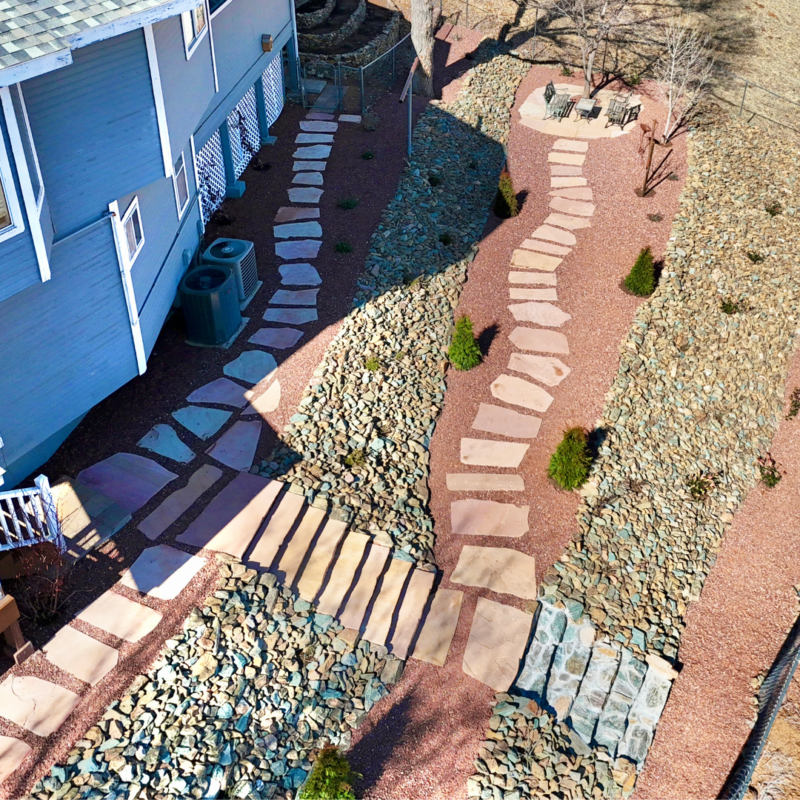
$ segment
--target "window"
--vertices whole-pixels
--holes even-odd
[[[12,225],[11,217],[6,199],[4,189],[0,180],[0,231],[4,230]]]
[[[0,129],[0,241],[10,238],[23,231],[25,227],[21,209],[12,178],[10,164],[2,136],[2,129]]]
[[[183,13],[181,16],[186,54],[187,59],[189,59],[207,30],[207,18],[205,1],[191,11]]]
[[[185,210],[189,200],[189,191],[184,156],[182,152],[175,163],[173,173],[173,180],[179,219],[181,218]]]
[[[132,265],[142,248],[144,243],[144,238],[138,201],[138,198],[134,198],[122,218],[122,226],[124,233],[128,259],[128,266]]]

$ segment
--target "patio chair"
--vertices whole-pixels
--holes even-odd
[[[544,96],[545,102],[545,118],[552,117],[560,119],[569,115],[572,107],[572,102],[570,94],[566,92],[557,92],[551,80],[545,88]]]
[[[627,121],[628,105],[633,92],[632,91],[626,95],[622,93],[618,93],[611,99],[606,113],[607,119],[606,127],[617,124],[623,128]]]

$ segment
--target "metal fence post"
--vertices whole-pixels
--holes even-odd
[[[413,104],[413,75],[410,83],[408,97],[408,138],[407,153],[410,158],[412,149],[412,126]]]
[[[365,92],[364,69],[362,65],[359,69],[360,79],[361,101],[361,114],[364,115],[366,111],[365,96]]]
[[[391,86],[393,87],[396,79],[395,70],[395,62],[396,46],[392,48],[392,71]]]
[[[747,91],[749,83],[746,79],[740,108],[739,116],[741,117],[743,113],[743,110]]]

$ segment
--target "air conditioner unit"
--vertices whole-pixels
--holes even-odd
[[[238,300],[235,277],[230,269],[219,265],[201,266],[185,274],[179,285],[179,294],[188,332],[189,342],[210,346],[223,344],[229,340],[239,328],[242,320]]]
[[[257,268],[253,242],[235,239],[220,238],[215,240],[207,250],[201,255],[201,263],[208,265],[219,265],[227,267],[232,270],[236,281],[239,302],[242,309],[250,301],[259,287]]]

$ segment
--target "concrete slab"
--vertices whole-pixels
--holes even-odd
[[[231,406],[237,408],[243,408],[246,404],[243,387],[227,378],[219,378],[195,390],[186,398],[189,403],[205,403]]]
[[[481,597],[478,601],[462,663],[462,669],[468,675],[500,692],[508,691],[517,674],[528,642],[533,619],[532,615],[513,607],[498,603]]]
[[[591,227],[591,222],[587,219],[556,213],[552,213],[545,219],[545,224],[565,228],[569,230],[576,230]]]
[[[523,373],[548,386],[557,386],[571,373],[571,369],[558,359],[554,357],[517,353],[511,353],[508,368],[515,371]]]
[[[262,427],[262,421],[245,421],[239,420],[220,437],[211,447],[206,450],[206,454],[228,467],[238,471],[251,469],[259,441]]]
[[[329,145],[313,145],[315,146],[300,147],[295,150],[293,154],[293,158],[298,159],[325,159],[330,156],[331,146]]]
[[[293,162],[293,171],[297,172],[300,171],[315,171],[320,172],[325,171],[327,164],[325,161],[313,161],[302,160]]]
[[[138,525],[138,530],[151,540],[155,540],[159,536],[187,511],[222,475],[222,471],[211,465],[203,465],[190,477],[186,486],[172,493],[149,515]]]
[[[324,179],[322,173],[314,171],[316,172],[298,172],[294,174],[292,184],[312,186],[320,186],[324,184]]]
[[[413,567],[412,563],[404,560],[392,558],[388,568],[382,579],[378,595],[373,605],[362,637],[374,645],[385,645],[390,633],[393,618],[410,573]]]
[[[160,545],[145,549],[131,567],[124,573],[118,583],[160,600],[172,600],[178,595],[205,564],[205,560],[196,556],[192,556],[167,545]]]
[[[539,418],[496,405],[481,403],[476,417],[472,424],[473,429],[513,438],[535,438],[540,430],[541,422]]]
[[[274,357],[270,354],[255,350],[249,350],[241,353],[235,360],[224,365],[223,370],[224,374],[249,384],[254,385],[264,380],[268,380],[272,378],[277,369],[277,364]]]
[[[258,569],[269,570],[273,563],[282,545],[289,535],[299,516],[306,506],[305,496],[286,491],[272,511],[263,530],[255,540],[253,548],[247,559],[248,565]]]
[[[291,203],[308,203],[315,204],[319,203],[323,190],[311,187],[299,187],[295,188],[289,188],[287,192]]]
[[[582,177],[561,177],[555,176],[551,178],[551,188],[555,189],[577,187],[587,187],[587,179]]]
[[[582,167],[565,165],[560,165],[550,164],[550,172],[551,176],[580,176],[583,172]]]
[[[317,270],[311,264],[305,263],[297,263],[293,264],[284,264],[279,267],[279,271],[282,285],[304,285],[317,286],[321,284],[322,280]]]
[[[549,194],[549,196],[566,198],[575,200],[592,201],[593,199],[593,190],[587,186],[580,186],[576,187],[571,187],[559,188],[552,190]]]
[[[179,463],[190,463],[195,457],[194,452],[180,440],[175,431],[169,424],[157,424],[138,442],[138,446]]]
[[[273,226],[273,237],[280,239],[287,239],[295,237],[322,237],[322,226],[317,222],[312,220],[310,221],[303,221],[280,224]]]
[[[547,327],[559,327],[571,319],[571,316],[555,306],[549,303],[543,302],[539,303],[535,302],[528,302],[508,306],[509,310],[517,321],[529,322]]]
[[[242,416],[246,416],[254,414],[258,414],[266,419],[266,415],[275,411],[280,406],[281,392],[281,385],[279,380],[275,379],[265,391],[256,397],[252,391],[246,393],[246,397],[251,401],[249,406],[241,412]]]
[[[413,569],[397,616],[396,626],[388,644],[390,652],[400,659],[406,659],[414,637],[419,629],[423,614],[432,590],[436,575],[432,572],[425,571],[420,569]]]
[[[575,235],[563,229],[546,225],[542,225],[533,232],[532,237],[546,240],[570,247],[575,245],[577,241]]]
[[[83,621],[126,641],[136,643],[154,630],[162,619],[162,614],[109,589],[77,615],[77,619]]]
[[[311,120],[333,121],[335,118],[334,114],[316,111],[311,110],[306,115],[306,119]],[[308,83],[308,78],[305,82],[306,86],[306,92],[311,92],[307,85]],[[324,84],[326,81],[319,81]]]
[[[317,133],[335,133],[338,129],[338,123],[331,121],[300,121],[300,130],[304,132]]]
[[[538,239],[526,239],[520,244],[520,248],[560,256],[566,256],[570,254],[571,249],[551,242]]]
[[[511,264],[512,268],[534,269],[548,272],[552,272],[561,264],[563,259],[526,250],[517,249],[513,251]]]
[[[300,220],[315,219],[319,219],[320,215],[320,208],[304,208],[280,207],[274,220],[275,223],[285,223],[294,222]],[[324,162],[295,162],[295,164],[302,163],[326,163]]]
[[[594,204],[577,200],[572,200],[561,197],[554,197],[550,202],[549,207],[555,211],[569,215],[578,216],[589,217],[593,216],[595,209]]]
[[[275,250],[276,256],[289,260],[296,259],[314,258],[318,255],[321,245],[321,241],[310,239],[301,239],[290,241],[275,243]]]
[[[302,598],[309,602],[313,602],[322,587],[327,571],[330,566],[340,542],[344,536],[348,525],[340,520],[328,519],[325,524],[316,541],[306,564],[302,569],[299,580],[297,580],[297,591]]]
[[[485,588],[501,594],[511,594],[524,599],[537,599],[535,568],[535,561],[533,557],[513,549],[497,547],[465,546],[461,550],[458,563],[451,577],[451,582],[469,586]]]
[[[584,164],[586,156],[582,154],[551,152],[548,155],[548,162],[554,164],[561,164],[566,165],[581,166]]]
[[[223,552],[241,558],[258,531],[284,484],[280,482],[243,472],[236,476],[211,502],[201,514],[175,541],[195,547]]]
[[[338,617],[340,623],[348,628],[360,630],[368,606],[373,596],[382,573],[391,554],[391,548],[373,544],[368,549],[366,558],[361,568],[355,584],[344,606]]]
[[[310,133],[299,133],[295,139],[295,144],[302,145],[325,144],[329,145],[333,143],[334,139],[333,135],[328,134]]]
[[[507,375],[500,375],[491,385],[492,395],[499,400],[513,405],[517,405],[541,413],[546,412],[553,400],[552,396],[540,387],[525,380]]]
[[[552,288],[541,289],[522,288],[510,287],[509,292],[509,299],[514,300],[552,301],[556,302],[558,299],[556,289]]]
[[[263,319],[270,322],[284,323],[290,325],[300,325],[315,321],[319,318],[315,308],[286,308],[268,307],[264,314]],[[253,337],[248,341],[253,341]]]
[[[288,290],[278,289],[269,300],[269,304],[299,306],[315,306],[319,289]]]
[[[88,487],[96,490],[112,500],[127,514],[132,514],[144,505],[171,481],[177,478],[176,474],[167,470],[151,459],[128,453],[118,453],[78,473],[78,480]]]
[[[451,502],[451,527],[454,534],[474,536],[489,536],[511,538],[518,538],[528,532],[529,507],[476,499],[465,499]]]
[[[460,457],[461,463],[469,465],[498,467],[514,469],[518,467],[529,447],[527,444],[480,439],[462,438],[460,448]]]
[[[351,531],[345,538],[327,584],[323,590],[317,605],[317,612],[336,617],[345,596],[350,589],[357,571],[371,538],[365,534]]]
[[[93,687],[117,666],[119,658],[119,651],[67,625],[59,630],[53,638],[43,646],[42,651],[46,659],[51,663]]]
[[[280,582],[288,586],[294,586],[302,565],[308,554],[315,537],[326,519],[326,512],[322,509],[307,505],[302,517],[286,547],[277,567],[274,571]]]
[[[567,339],[564,334],[554,331],[516,327],[508,337],[514,346],[522,350],[557,353],[566,355],[570,353]]]
[[[510,283],[515,284],[536,284],[550,286],[556,286],[557,282],[557,277],[553,274],[530,272],[511,271],[508,277]]]
[[[295,345],[300,339],[304,335],[302,331],[293,328],[284,327],[280,328],[262,328],[247,340],[251,343],[275,349],[289,349]]]
[[[446,474],[447,490],[452,491],[488,492],[495,491],[524,491],[524,481],[522,477],[517,475],[503,474],[473,473],[450,473]]]
[[[188,406],[172,413],[172,417],[186,429],[202,440],[206,440],[215,434],[228,420],[233,412],[197,406]]]
[[[11,674],[0,685],[0,715],[40,737],[46,737],[58,730],[77,705],[80,699],[77,694],[47,681],[31,676],[20,676]]]
[[[586,153],[588,149],[588,142],[577,141],[568,139],[558,139],[552,146],[552,150],[557,150],[581,153]]]
[[[457,590],[438,588],[411,655],[414,658],[440,667],[444,665],[457,627],[464,592]]]
[[[0,784],[2,784],[14,771],[20,767],[30,753],[32,749],[29,745],[19,740],[9,736],[0,736]]]
[[[362,121],[361,115],[345,114],[340,114],[338,118],[340,122],[359,123]]]

